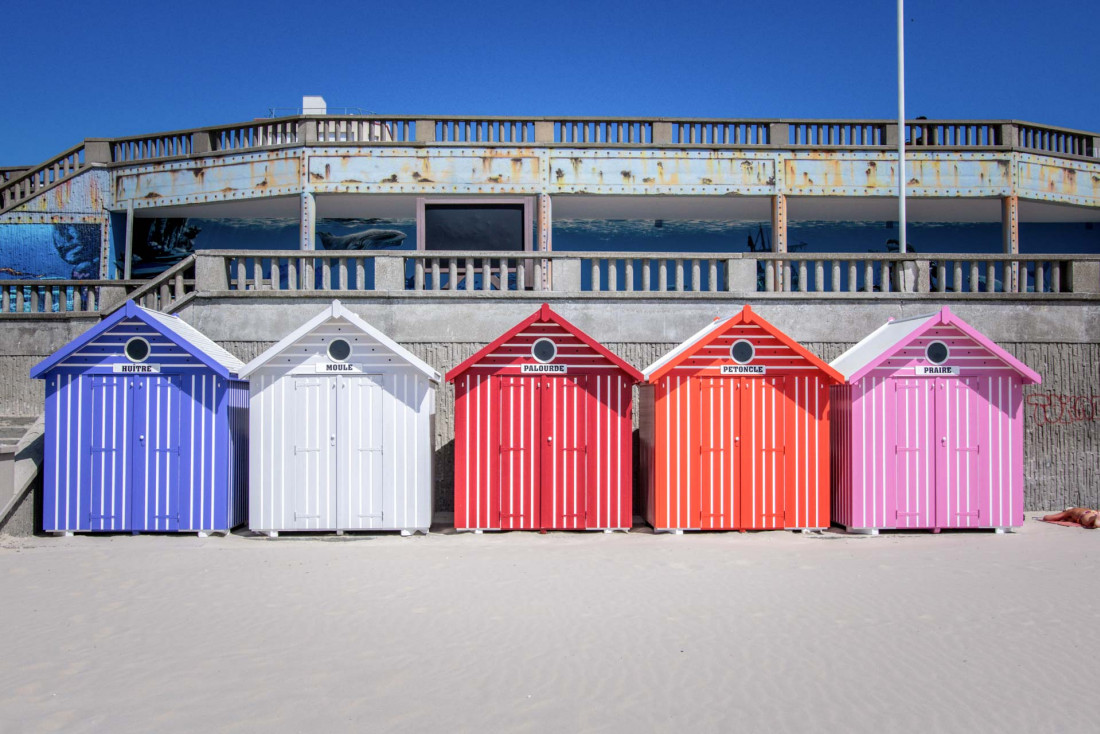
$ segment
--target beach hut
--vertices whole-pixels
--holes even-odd
[[[842,380],[839,373],[746,306],[732,318],[715,320],[645,370],[639,400],[640,466],[643,477],[647,521],[658,531],[757,529],[821,529],[829,526],[828,386]]]
[[[250,529],[275,536],[281,531],[351,531],[398,530],[405,534],[429,531],[432,515],[432,442],[438,372],[337,302],[332,304],[245,366],[241,373],[250,379]]]
[[[1041,377],[946,308],[932,314],[889,321],[831,363],[845,377],[846,384],[835,386],[832,445],[834,520],[852,531],[876,533],[878,529],[911,528],[995,528],[999,532],[1023,523],[1023,385],[1040,383]]]
[[[242,363],[181,319],[128,303],[33,368],[29,376],[46,381],[43,493],[43,530],[56,533],[91,532],[226,532],[245,520],[247,469],[247,384],[238,378]]]
[[[455,527],[460,530],[549,529],[628,529],[632,523],[632,387],[640,378],[638,371],[545,305],[448,373],[445,379],[455,383]]]

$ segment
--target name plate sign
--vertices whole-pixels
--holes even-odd
[[[563,364],[523,364],[521,367],[521,373],[526,374],[567,374],[568,370],[568,366]]]
[[[160,374],[162,365],[153,363],[141,363],[137,364],[129,363],[117,363],[113,365],[113,372],[123,374]]]
[[[362,374],[362,369],[359,365],[346,363],[315,363],[315,369],[316,373],[329,374],[341,373],[346,374]]]
[[[721,365],[721,375],[766,375],[766,366],[762,365]]]
[[[958,375],[960,374],[960,368],[957,366],[916,366],[915,373],[918,376]]]

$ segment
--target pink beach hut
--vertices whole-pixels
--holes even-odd
[[[847,383],[832,387],[832,500],[834,521],[851,531],[875,534],[880,529],[994,528],[999,533],[1023,523],[1023,385],[1040,383],[1041,377],[946,308],[934,314],[888,321],[830,364],[843,375]]]

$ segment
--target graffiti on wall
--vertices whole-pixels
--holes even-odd
[[[0,279],[98,279],[101,241],[101,226],[97,224],[75,223],[51,223],[47,224],[20,224],[0,225]]]
[[[1051,393],[1036,393],[1027,395],[1026,402],[1029,408],[1029,419],[1036,425],[1068,425],[1085,422],[1100,422],[1100,395],[1067,395]]]

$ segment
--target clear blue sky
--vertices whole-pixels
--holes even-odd
[[[896,118],[896,4],[891,0],[748,2],[493,2],[312,2],[301,0],[160,2],[23,0],[5,4],[0,50],[5,113],[0,120],[0,165],[35,164],[88,137],[128,135],[242,121],[266,115],[270,107],[297,108],[303,94],[321,94],[330,104],[392,114],[563,115]],[[906,10],[907,109],[910,117],[1020,119],[1100,132],[1100,106],[1095,80],[1100,64],[1100,4],[1081,0],[908,0]]]

